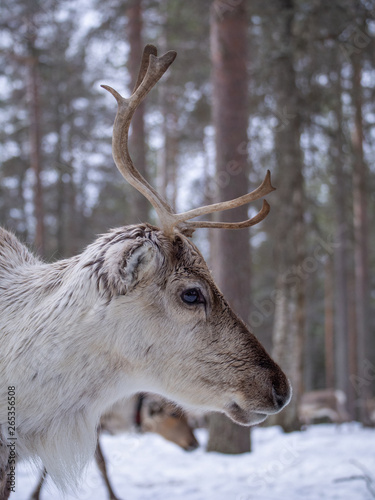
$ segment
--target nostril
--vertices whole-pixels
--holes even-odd
[[[199,446],[199,444],[198,443],[195,443],[193,444],[188,445],[187,449],[186,447],[186,451],[192,451],[196,450]]]
[[[289,385],[286,391],[285,388],[276,387],[274,384],[272,390],[272,394],[275,405],[278,410],[279,410],[285,406],[289,401],[290,397],[290,392]]]

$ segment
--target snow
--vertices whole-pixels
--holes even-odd
[[[284,434],[279,427],[257,428],[252,429],[253,452],[240,455],[227,455],[205,452],[204,447],[207,440],[207,430],[201,429],[195,432],[201,444],[200,448],[189,453],[153,434],[127,434],[101,437],[102,448],[107,458],[109,476],[114,490],[121,500],[298,500],[336,499],[345,500],[369,500],[375,498],[375,429],[364,428],[355,422],[339,425],[325,424],[308,427],[306,431]],[[42,500],[106,500],[108,496],[96,465],[91,463],[78,493],[62,496],[50,482],[41,494]],[[27,464],[19,464],[16,480],[16,493],[11,496],[11,500],[26,500],[38,481]]]

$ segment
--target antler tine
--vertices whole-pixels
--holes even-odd
[[[257,224],[261,222],[267,216],[270,211],[270,206],[266,200],[263,200],[263,204],[261,210],[252,218],[242,222],[224,222],[202,221],[189,221],[185,222],[186,226],[183,230],[190,232],[196,229],[201,228],[212,228],[235,229],[241,229],[249,227]]]
[[[270,171],[268,170],[264,180],[260,186],[253,191],[247,194],[235,199],[210,205],[194,209],[180,214],[176,214],[175,216],[177,223],[181,223],[198,216],[230,209],[235,208],[259,199],[265,196],[276,189],[271,184]],[[228,223],[210,222],[198,221],[190,222],[188,226],[203,227],[226,227],[230,228],[247,227],[254,224],[248,223],[255,218],[242,222],[244,223]],[[262,209],[258,215],[263,214],[264,205]],[[238,224],[247,224],[249,225],[238,226]],[[206,225],[196,225],[204,223]],[[263,218],[267,215],[267,211]],[[260,220],[254,223],[260,222]]]
[[[169,227],[173,227],[174,223],[174,219],[171,207],[144,178],[133,165],[128,149],[128,134],[131,121],[135,111],[145,97],[163,75],[174,60],[177,54],[172,50],[160,57],[155,57],[156,48],[151,45],[147,45],[144,50],[142,61],[135,90],[129,99],[124,98],[114,89],[106,85],[100,85],[105,89],[111,93],[115,98],[118,104],[118,108],[113,129],[112,152],[115,163],[122,176],[134,187],[147,198],[155,209],[163,226]],[[145,61],[148,56],[148,64],[146,69]]]
[[[133,89],[132,95],[135,92],[143,80],[148,68],[150,55],[157,56],[157,49],[154,45],[150,44],[147,44],[144,48],[141,63],[138,74],[137,80]]]

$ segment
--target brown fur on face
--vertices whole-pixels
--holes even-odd
[[[202,256],[191,240],[180,234],[175,235],[173,239],[165,238],[161,231],[155,231],[153,238],[165,264],[163,271],[152,277],[152,282],[139,283],[146,309],[151,308],[156,330],[163,331],[162,338],[169,339],[165,344],[166,348],[159,351],[158,362],[151,355],[153,376],[155,380],[161,379],[164,386],[168,387],[168,394],[183,404],[195,404],[203,405],[209,409],[224,410],[239,423],[251,423],[279,410],[290,397],[290,386],[284,374],[268,355],[260,343],[233,311],[215,284]],[[200,289],[206,304],[188,305],[181,300],[182,291],[192,288]],[[174,364],[179,367],[179,375],[183,375],[179,389],[179,397],[172,384],[176,386],[180,377],[170,376],[169,366]],[[204,386],[210,387],[212,393],[208,396],[200,393],[199,388]],[[219,397],[223,402],[219,408],[211,403],[210,398]],[[184,381],[193,380],[193,393]],[[146,351],[151,353],[154,341]],[[228,393],[225,403],[223,396]],[[145,225],[146,232],[150,229]]]

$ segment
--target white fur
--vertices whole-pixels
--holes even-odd
[[[16,386],[17,454],[21,457],[39,457],[54,480],[60,487],[73,483],[94,453],[96,442],[96,428],[99,418],[105,409],[121,397],[130,395],[142,388],[133,377],[134,367],[121,356],[116,348],[119,336],[123,336],[125,331],[135,331],[139,328],[137,316],[118,316],[116,300],[109,304],[105,295],[99,293],[88,269],[83,264],[90,258],[91,248],[82,259],[71,259],[64,273],[56,270],[61,266],[42,264],[23,248],[27,258],[8,268],[2,267],[0,272],[1,280],[0,311],[7,311],[0,315],[1,348],[0,369],[0,401],[6,401],[8,386]],[[7,405],[0,404],[0,421],[2,434],[7,437]],[[12,247],[4,249],[2,262],[13,261]],[[46,284],[50,285],[56,289],[46,288]],[[139,250],[135,257],[139,259]]]

